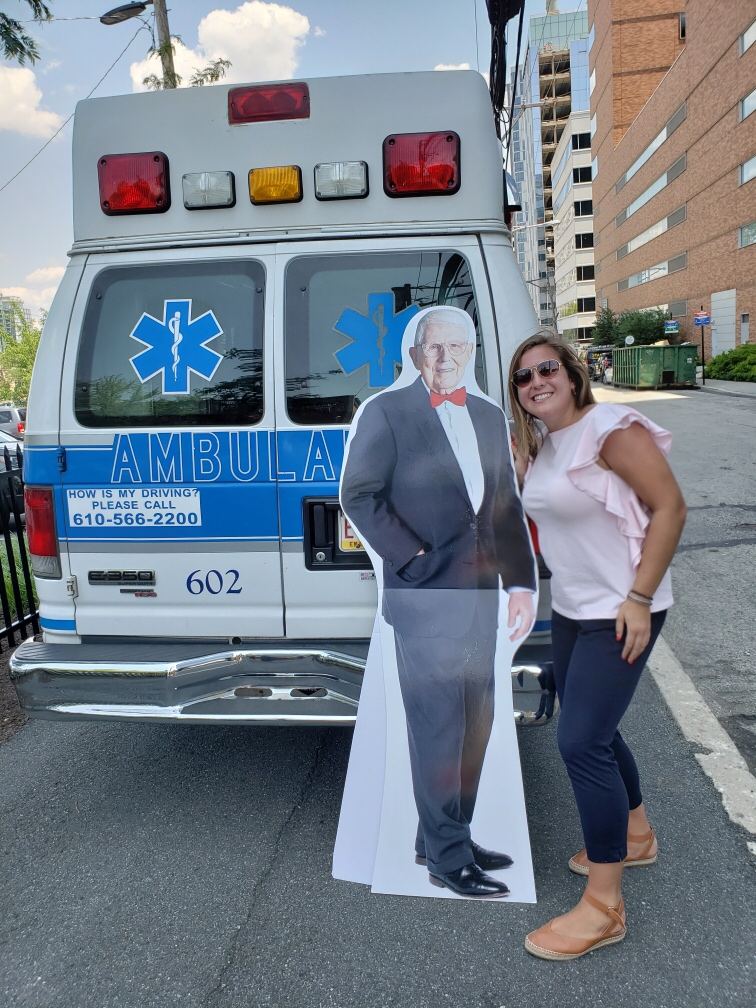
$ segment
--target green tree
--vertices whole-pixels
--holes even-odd
[[[43,312],[39,323],[29,322],[21,311],[16,309],[16,330],[20,338],[16,340],[0,327],[0,339],[2,346],[0,353],[0,398],[13,402],[19,405],[25,405],[27,401],[32,371],[46,314]]]
[[[667,315],[663,309],[650,309],[628,311],[621,313],[617,321],[615,343],[620,346],[625,344],[626,336],[633,335],[635,344],[648,345],[661,341],[665,339],[664,325]]]
[[[201,86],[218,82],[225,76],[227,69],[231,67],[231,61],[219,58],[209,63],[202,69],[196,68],[189,80],[190,86]],[[158,90],[178,88],[182,82],[182,77],[174,71],[170,73],[166,71],[162,77],[153,73],[144,78],[142,84],[151,90]],[[171,36],[170,41],[162,45],[150,48],[148,55],[155,55],[162,56],[168,50],[175,55],[175,44],[182,41],[179,36]]]
[[[616,343],[617,316],[610,308],[600,308],[596,316],[596,320],[593,337],[593,345],[598,346],[608,346]]]
[[[26,33],[21,22],[0,11],[0,45],[5,59],[17,61],[22,67],[28,62],[33,64],[39,57],[39,52],[36,41]],[[37,22],[49,21],[52,16],[50,8],[41,0],[25,0],[31,9],[33,20]]]

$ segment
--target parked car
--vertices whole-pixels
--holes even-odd
[[[591,380],[603,380],[603,374],[607,367],[611,366],[612,362],[613,346],[603,346],[599,347],[592,347],[586,352],[585,359],[586,364]]]
[[[4,432],[18,438],[22,438],[25,432],[26,420],[26,407],[18,407],[11,403],[5,402],[0,404],[0,432]]]
[[[22,523],[25,522],[24,508],[23,481],[21,474],[16,472],[23,468],[23,443],[10,434],[0,431],[0,499],[0,509],[7,510],[11,528],[15,520],[12,503],[6,491],[6,486],[15,500],[15,507],[21,519]],[[6,477],[3,473],[13,473]]]

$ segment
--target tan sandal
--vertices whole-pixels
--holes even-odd
[[[652,855],[649,854],[655,838],[655,831],[651,827],[647,833],[640,835],[628,835],[626,840],[636,843],[644,843],[644,847],[639,855],[631,858],[627,856],[622,862],[624,867],[646,866],[654,864],[657,860],[658,851]],[[568,861],[568,868],[575,873],[584,876],[588,876],[589,872],[586,849],[582,849]]]
[[[571,960],[582,956],[594,950],[623,940],[626,934],[626,920],[623,899],[616,908],[608,906],[600,902],[586,890],[582,898],[610,918],[605,930],[597,937],[593,939],[574,938],[558,934],[552,928],[553,920],[527,936],[525,940],[525,947],[528,952],[540,958],[556,961]]]

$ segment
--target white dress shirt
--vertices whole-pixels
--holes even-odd
[[[471,504],[475,512],[479,511],[484,495],[484,478],[475,431],[467,406],[459,406],[447,400],[435,408],[455,457],[459,465]]]

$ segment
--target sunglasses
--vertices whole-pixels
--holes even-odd
[[[534,376],[534,372],[538,372],[540,376],[546,378],[556,374],[562,365],[560,361],[553,359],[540,362],[536,367],[529,367],[521,368],[514,372],[512,378],[513,383],[517,388],[522,388],[530,384]]]

